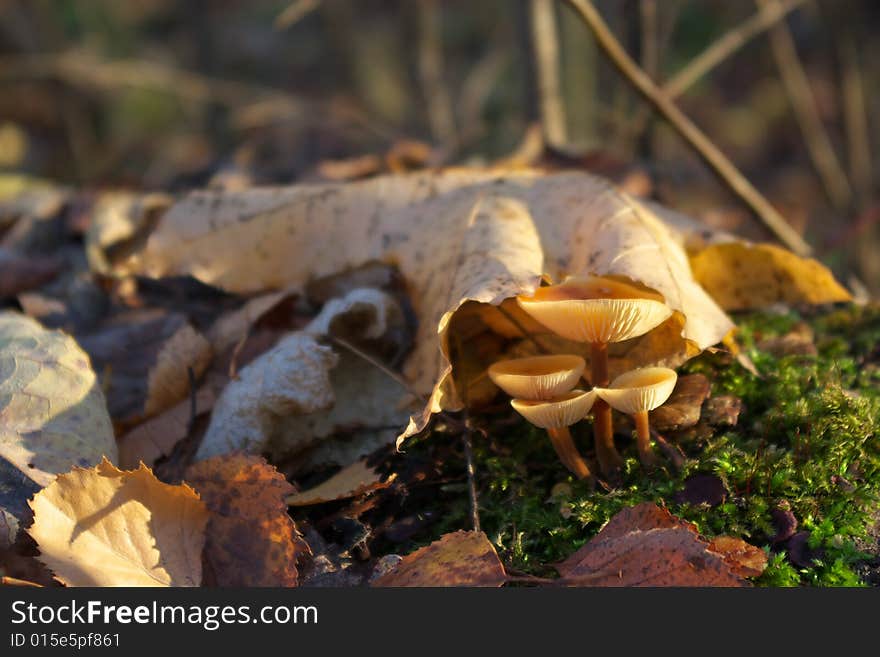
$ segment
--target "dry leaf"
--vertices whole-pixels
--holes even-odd
[[[505,583],[507,576],[494,547],[483,532],[459,531],[442,536],[439,540],[408,555],[390,572],[376,579],[370,584],[374,587],[442,587],[465,586],[498,587]]]
[[[98,463],[104,455],[114,462],[118,458],[115,439],[102,392],[98,386],[87,355],[72,338],[59,331],[48,331],[34,320],[12,312],[0,313],[0,415],[3,421],[0,427],[0,459],[4,459],[41,487],[49,484],[56,474],[69,471],[73,465],[88,466]]]
[[[144,405],[145,416],[152,416],[188,397],[191,384],[189,370],[192,370],[192,376],[197,379],[204,373],[211,361],[212,353],[209,341],[188,324],[182,326],[163,344],[156,357],[155,363],[147,375],[147,395]]]
[[[198,586],[201,582],[201,554],[204,543],[208,512],[193,490],[185,485],[172,486],[161,482],[145,466],[133,471],[121,471],[105,460],[93,469],[74,468],[71,472],[58,476],[55,481],[35,496],[31,504],[34,514],[34,524],[27,530],[40,547],[40,560],[53,570],[58,579],[69,586]]]
[[[20,255],[8,249],[0,247],[0,298],[12,297],[27,290],[36,288],[53,279],[60,272],[61,264],[56,258]]]
[[[291,506],[306,506],[358,496],[389,486],[395,478],[393,474],[385,481],[381,481],[381,475],[373,468],[367,465],[362,459],[346,467],[319,485],[307,490],[295,493],[287,498],[286,503]]]
[[[190,466],[185,477],[199,493],[211,512],[205,549],[205,557],[213,572],[217,585],[226,587],[283,586],[297,586],[297,560],[309,552],[287,510],[284,499],[294,491],[293,486],[273,467],[260,457],[236,454],[210,458]]]
[[[802,258],[782,248],[768,244],[753,245],[739,242],[712,245],[691,256],[691,265],[695,278],[712,297],[726,310],[742,310],[765,307],[780,302],[788,304],[815,304],[852,300],[851,295],[834,278],[828,269],[813,259]]]
[[[278,289],[302,289],[308,281],[377,261],[396,264],[407,287],[419,324],[414,349],[403,367],[404,374],[419,394],[431,397],[423,413],[412,418],[401,439],[422,430],[433,412],[460,409],[463,400],[451,377],[450,354],[454,313],[468,301],[496,305],[519,294],[532,292],[543,277],[558,281],[569,274],[619,275],[657,290],[676,312],[664,326],[629,345],[618,355],[621,368],[654,363],[674,366],[725,337],[734,325],[692,277],[682,230],[659,218],[653,209],[598,178],[577,171],[547,175],[531,171],[452,170],[444,172],[380,177],[361,182],[249,190],[239,193],[195,193],[172,206],[161,218],[141,248],[115,260],[117,272],[162,276],[190,274],[205,282],[237,293]],[[774,266],[778,263],[772,252],[758,250]]]
[[[730,555],[723,555],[712,550],[710,544],[701,538],[693,525],[674,516],[652,503],[644,503],[621,511],[610,520],[597,536],[557,567],[566,584],[587,586],[744,586],[748,584],[743,577],[750,564],[755,566],[754,556],[745,543],[734,545],[729,542],[719,542],[720,550],[730,547]]]
[[[678,376],[675,388],[667,401],[661,406],[650,413],[651,426],[658,431],[674,431],[690,427],[696,424],[700,419],[702,405],[710,393],[710,385],[708,379],[702,374]]]
[[[137,468],[141,462],[151,468],[160,457],[170,454],[175,445],[189,434],[192,409],[191,401],[187,399],[173,407],[139,425],[124,435],[118,442],[120,467],[127,469]],[[215,395],[210,385],[205,385],[199,389],[196,395],[196,416],[208,412],[212,409],[215,402]]]
[[[742,577],[756,577],[762,574],[767,565],[767,554],[761,549],[747,543],[741,539],[728,536],[718,536],[711,541],[708,549],[721,555],[724,560],[736,574]]]
[[[354,340],[377,340],[386,334],[391,326],[401,321],[401,312],[393,298],[381,291],[362,288],[351,291],[343,299],[331,299],[303,331],[291,334],[240,371],[238,378],[227,385],[216,405],[208,429],[196,455],[197,459],[235,451],[254,453],[265,450],[286,455],[298,453],[343,428],[350,430],[360,426],[385,428],[379,434],[379,440],[386,443],[394,439],[397,430],[388,427],[401,426],[410,414],[402,402],[408,398],[406,391],[373,366],[347,352],[340,357],[317,341],[318,336],[330,334]],[[330,372],[340,363],[345,367],[339,374]]]
[[[192,368],[197,379],[202,375],[210,362],[212,352],[209,342],[191,326],[183,314],[154,309],[129,311],[109,318],[97,331],[80,337],[80,343],[91,356],[96,369],[105,378],[109,411],[114,420],[129,425],[169,408],[188,396],[190,383],[188,368]]]

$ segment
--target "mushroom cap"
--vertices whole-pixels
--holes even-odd
[[[496,362],[488,368],[488,374],[491,380],[511,397],[529,400],[549,400],[560,396],[572,390],[580,378],[586,366],[584,359],[575,355],[548,355],[514,359]]]
[[[538,288],[532,297],[517,296],[518,305],[533,318],[558,335],[577,342],[600,343],[619,342],[643,335],[670,317],[673,311],[665,304],[662,295],[610,278],[594,276],[584,277],[570,277],[560,284]]]
[[[555,399],[548,401],[541,401],[517,399],[512,399],[511,404],[513,408],[532,424],[541,428],[548,429],[567,427],[583,419],[591,409],[596,397],[595,390],[586,391],[575,389]]]
[[[608,388],[595,388],[596,394],[613,408],[623,413],[631,415],[652,410],[663,404],[670,396],[676,384],[677,375],[674,370],[662,367],[649,367],[632,370],[615,378]]]

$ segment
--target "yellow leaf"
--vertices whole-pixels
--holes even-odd
[[[74,468],[71,472],[61,475],[30,502],[35,521],[28,532],[38,544],[41,553],[39,559],[53,570],[58,579],[69,586],[199,586],[202,578],[201,556],[209,513],[194,491],[187,485],[173,486],[160,482],[145,465],[134,471],[121,471],[105,460],[93,469]]]
[[[788,304],[817,304],[852,300],[851,295],[834,278],[829,270],[814,259],[801,257],[782,248],[769,244],[749,244],[741,242],[727,242],[706,247],[691,256],[691,266],[696,280],[723,309],[730,310],[744,310],[764,307],[780,302]]]

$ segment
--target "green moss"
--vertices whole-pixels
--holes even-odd
[[[702,372],[712,380],[713,394],[732,394],[742,398],[745,407],[737,426],[683,446],[689,459],[682,473],[662,471],[648,476],[639,468],[631,441],[620,440],[627,461],[623,484],[612,492],[592,492],[565,473],[542,432],[517,424],[514,429],[497,427],[500,418],[486,417],[487,438],[474,440],[482,526],[510,568],[540,574],[552,572],[547,566],[566,557],[592,537],[618,510],[647,500],[665,504],[672,512],[697,524],[703,535],[737,535],[772,552],[768,567],[758,584],[770,586],[851,586],[861,584],[853,566],[865,557],[854,548],[854,539],[865,535],[871,511],[876,508],[880,491],[880,355],[880,308],[848,306],[807,317],[796,314],[749,314],[737,318],[744,351],[757,366],[761,376],[750,374],[727,353],[704,354],[681,369],[681,373]],[[785,554],[771,551],[770,539],[775,533],[770,512],[785,500],[803,529],[810,532],[810,548],[820,556],[808,569],[793,565]],[[818,355],[776,357],[757,348],[760,339],[781,335],[803,320],[815,330]],[[714,473],[724,481],[729,492],[727,499],[715,508],[676,503],[675,494],[694,473]],[[446,507],[425,542],[443,533],[468,526],[468,501],[462,485],[456,482],[438,501]],[[588,444],[589,426],[578,426],[576,438],[582,447]],[[449,471],[449,477],[461,481],[461,471]]]

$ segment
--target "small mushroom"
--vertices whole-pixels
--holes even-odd
[[[512,359],[495,363],[488,368],[488,375],[492,381],[514,399],[510,402],[516,410],[532,423],[547,430],[556,451],[564,465],[578,477],[592,479],[591,472],[573,442],[568,427],[586,416],[595,399],[594,392],[571,391],[581,377],[586,365],[584,359],[575,355],[551,355]]]
[[[595,387],[605,387],[609,384],[608,363],[608,345],[640,336],[653,329],[671,316],[672,310],[666,305],[662,296],[648,289],[607,277],[587,276],[568,278],[560,284],[538,288],[532,297],[518,296],[517,301],[520,307],[534,319],[558,335],[574,341],[589,343],[591,347],[591,370],[590,383]],[[598,460],[604,474],[613,475],[622,467],[623,461],[614,445],[611,411],[607,403],[600,398],[593,407],[595,441]]]
[[[532,424],[546,430],[561,462],[580,479],[593,479],[590,469],[576,448],[568,427],[584,418],[590,410],[596,398],[595,392],[576,389],[552,400],[534,400],[512,399],[511,404],[516,411]]]
[[[586,365],[584,359],[575,355],[548,355],[507,360],[495,363],[489,367],[488,374],[491,380],[511,397],[530,400],[550,400],[572,390],[582,375]]]
[[[639,368],[623,374],[614,379],[608,388],[595,388],[596,394],[614,409],[632,416],[636,427],[638,452],[641,463],[647,467],[656,465],[657,459],[651,447],[650,440],[649,412],[662,405],[670,396],[676,384],[678,374],[672,369],[660,367]]]

